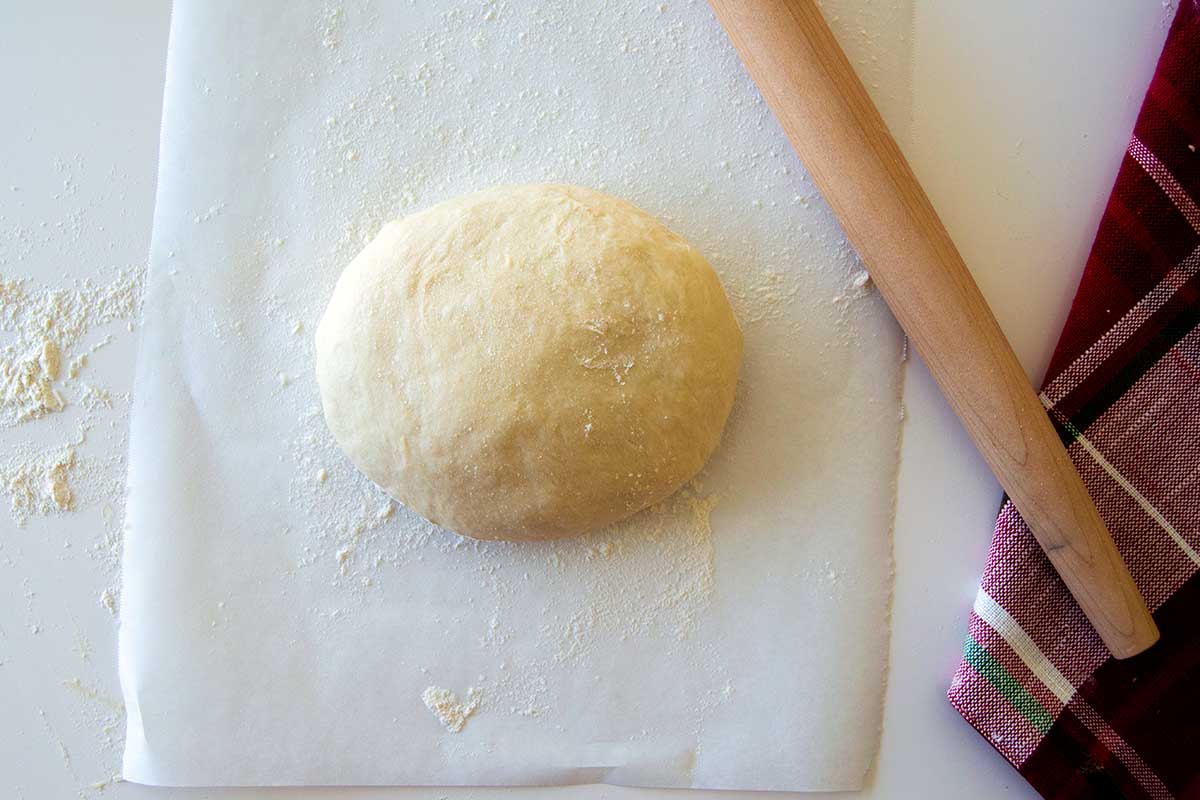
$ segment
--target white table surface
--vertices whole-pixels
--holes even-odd
[[[1031,375],[1040,380],[1072,295],[1170,18],[1170,3],[1123,0],[980,4],[949,0],[916,0],[913,122],[904,149]],[[7,2],[0,2],[0,109],[0,277],[27,276],[50,286],[110,265],[143,263],[148,248],[169,8],[163,0]],[[120,698],[115,666],[116,623],[96,598],[116,580],[81,552],[102,524],[97,507],[32,521],[20,529],[0,514],[0,797],[228,798],[521,797],[733,797],[736,793],[684,793],[597,787],[504,790],[444,789],[169,790],[118,784],[97,788],[119,768],[120,735],[105,737],[97,727],[96,703],[67,684],[75,679],[104,698]],[[895,530],[896,575],[889,688],[880,756],[864,797],[1033,797],[1032,789],[949,707],[944,695],[957,659],[1001,493],[917,358],[907,370],[906,417]],[[71,255],[48,245],[17,260],[18,230],[80,210],[94,249]],[[116,391],[132,382],[132,337],[123,337],[96,359],[95,368]],[[20,428],[0,432],[0,448],[31,436]],[[69,176],[75,188],[63,197],[63,176]]]

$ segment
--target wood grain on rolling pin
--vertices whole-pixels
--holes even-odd
[[[921,354],[946,397],[1071,592],[1111,652],[1120,659],[1140,652],[1156,641],[1159,633],[1105,526],[1028,379],[954,245],[887,128],[812,0],[709,0],[738,53],[900,323]]]

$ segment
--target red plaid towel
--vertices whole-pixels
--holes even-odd
[[[1121,662],[1110,657],[1009,501],[1002,507],[949,699],[959,711],[1046,798],[1119,797],[1200,797],[1200,235],[1200,0],[1182,0],[1136,125],[1041,396],[1152,611],[1163,637],[1149,652]]]

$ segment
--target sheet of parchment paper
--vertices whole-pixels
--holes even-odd
[[[535,784],[580,782],[755,789],[858,788],[876,750],[886,669],[891,525],[898,431],[901,335],[703,2],[520,3],[516,2],[310,3],[177,0],[172,24],[158,196],[133,413],[119,667],[129,716],[124,778],[154,784]],[[705,252],[723,277],[746,335],[746,354],[738,400],[721,448],[699,480],[662,506],[584,539],[550,544],[475,543],[428,526],[356,474],[323,427],[312,371],[312,333],[340,270],[385,220],[491,183],[549,180],[589,185],[621,195],[655,214]],[[908,19],[898,3],[862,13],[851,0],[824,5],[894,124],[903,124]],[[422,698],[443,689],[442,720]]]

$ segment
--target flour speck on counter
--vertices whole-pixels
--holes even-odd
[[[452,691],[436,685],[430,685],[422,693],[422,700],[426,706],[449,732],[456,733],[461,732],[468,719],[480,708],[481,693],[478,688],[472,687],[467,690],[465,700],[460,701],[457,695]]]

